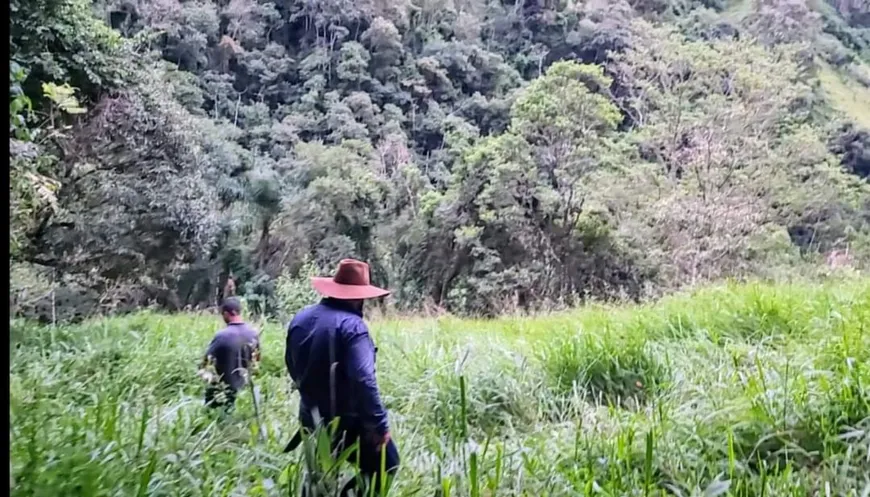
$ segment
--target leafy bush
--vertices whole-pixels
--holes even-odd
[[[287,322],[293,315],[304,307],[316,302],[319,295],[313,289],[310,282],[310,277],[321,276],[319,269],[312,260],[307,259],[294,277],[284,273],[276,280],[276,298],[280,312],[280,317],[283,322]]]

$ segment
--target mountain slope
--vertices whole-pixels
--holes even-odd
[[[811,3],[789,0],[740,2],[637,0],[630,2],[358,2],[174,1],[103,2],[92,6],[77,0],[15,1],[12,23],[17,80],[10,120],[20,130],[16,150],[39,149],[15,156],[17,260],[62,276],[71,302],[116,309],[154,300],[170,308],[213,303],[229,278],[264,311],[278,310],[277,288],[304,278],[304,268],[325,272],[342,256],[368,259],[375,279],[395,288],[396,305],[411,307],[432,304],[463,312],[491,314],[512,306],[531,309],[576,303],[586,297],[638,299],[709,279],[788,273],[845,251],[859,269],[869,256],[865,151],[870,149],[864,109],[867,18],[855,2]],[[70,83],[86,112],[41,94],[43,82]],[[46,301],[26,311],[44,314]],[[31,37],[39,25],[50,35]]]

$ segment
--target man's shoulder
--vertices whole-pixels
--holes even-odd
[[[216,332],[213,338],[213,342],[219,342],[225,340],[231,336],[232,332],[229,327],[224,327]]]
[[[358,335],[363,335],[368,334],[368,329],[367,325],[362,317],[351,312],[344,311],[341,318],[341,326],[342,330],[347,337],[354,337]]]
[[[295,314],[288,325],[288,330],[298,326],[305,327],[314,323],[309,319],[316,316],[320,326],[326,325],[332,327],[338,328],[346,332],[367,332],[367,327],[362,317],[349,311],[320,303],[307,306]],[[324,320],[318,318],[328,318]]]
[[[304,307],[295,314],[291,319],[290,324],[298,323],[307,319],[313,316],[333,316],[338,317],[342,321],[350,319],[351,320],[362,321],[361,317],[347,310],[325,304],[321,302],[309,305]]]
[[[222,342],[234,339],[239,336],[252,337],[258,337],[259,335],[258,330],[246,323],[240,323],[238,324],[231,324],[220,330],[214,336],[213,342]]]
[[[336,324],[340,327],[352,331],[359,328],[365,328],[366,326],[362,316],[351,311],[343,308],[326,305],[324,305],[325,311],[333,315],[336,319]]]
[[[259,333],[257,329],[257,328],[246,322],[245,323],[241,323],[238,325],[239,329],[242,333],[258,335]]]
[[[319,304],[312,304],[302,308],[302,309],[296,312],[291,319],[288,326],[292,326],[295,324],[297,324],[306,319],[315,311]]]
[[[230,335],[227,329],[225,328],[216,332],[211,341],[208,348],[209,353],[216,353],[227,348],[231,344]]]

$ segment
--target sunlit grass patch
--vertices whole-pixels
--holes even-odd
[[[870,88],[857,81],[827,64],[822,63],[818,73],[819,81],[831,107],[865,128],[870,128]]]

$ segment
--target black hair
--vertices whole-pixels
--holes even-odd
[[[220,308],[221,313],[228,313],[232,315],[240,315],[242,311],[242,304],[240,300],[236,297],[229,297],[222,302]]]

